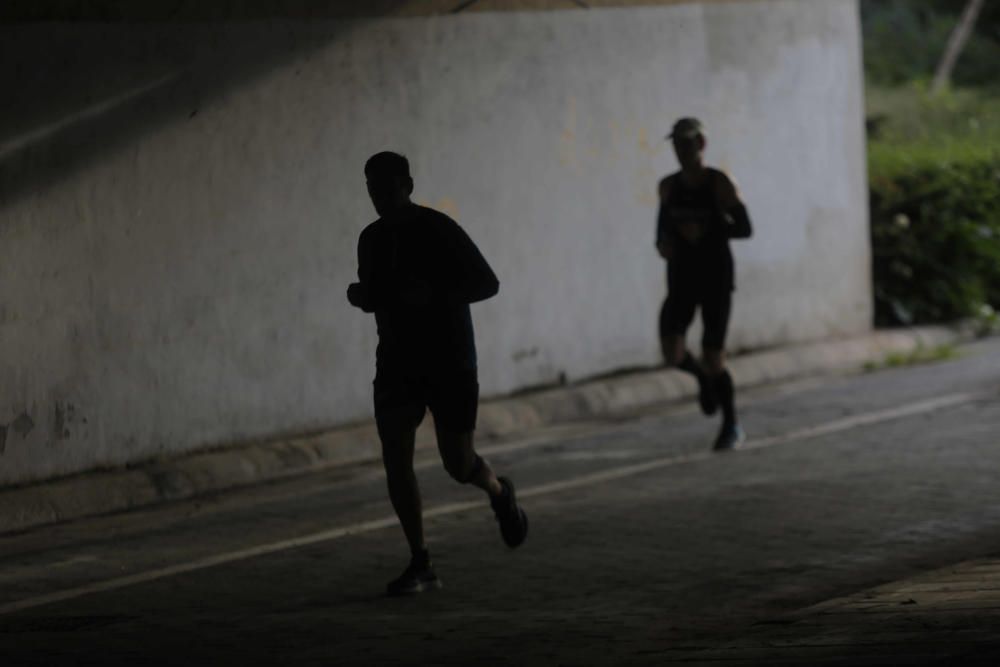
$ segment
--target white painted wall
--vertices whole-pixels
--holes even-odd
[[[419,200],[452,214],[476,240],[502,280],[499,297],[474,307],[484,395],[658,361],[657,314],[664,292],[664,266],[652,247],[656,181],[676,165],[663,136],[676,116],[699,115],[709,128],[709,162],[728,168],[742,187],[758,232],[752,241],[735,244],[739,282],[731,345],[745,348],[861,332],[870,326],[870,297],[859,27],[855,0],[775,1],[533,13],[492,13],[350,22],[74,26],[66,29],[108,46],[118,77],[95,79],[58,118],[18,119],[0,146],[0,159],[19,180],[0,204],[0,424],[22,419],[9,429],[0,462],[0,484],[16,483],[251,438],[316,429],[369,417],[375,338],[373,319],[347,306],[343,291],[354,278],[356,235],[374,217],[364,190],[362,163],[377,150],[395,149],[411,157]],[[87,128],[130,104],[130,131],[104,147],[102,134],[85,145],[88,157],[34,183],[31,174],[51,169],[49,153],[32,147]],[[252,55],[254,45],[299,43],[309,45],[225,82],[191,75]],[[195,37],[210,45],[189,58],[157,57],[159,42],[183,43]],[[3,27],[9,38],[31,43],[52,27]],[[141,105],[156,94],[197,105]]]

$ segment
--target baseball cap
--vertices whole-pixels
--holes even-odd
[[[700,135],[704,136],[704,128],[702,124],[698,119],[691,117],[684,117],[675,122],[671,131],[667,138],[671,139],[692,138]]]

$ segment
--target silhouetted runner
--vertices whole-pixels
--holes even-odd
[[[456,222],[440,212],[410,202],[413,186],[406,157],[384,151],[371,157],[365,165],[368,192],[380,218],[362,230],[358,244],[359,282],[349,286],[347,296],[351,304],[375,315],[378,333],[374,387],[374,406],[390,498],[411,549],[411,562],[402,574],[386,586],[388,595],[412,594],[442,585],[434,572],[424,537],[420,494],[413,467],[415,432],[428,407],[433,415],[439,451],[446,470],[459,483],[472,484],[487,492],[505,543],[512,548],[521,545],[528,531],[527,515],[517,504],[513,484],[506,478],[496,476],[488,463],[474,451],[473,439],[478,403],[477,359],[469,304],[492,297],[498,292],[499,281],[473,242]]]
[[[660,207],[657,226],[656,245],[661,256],[667,260],[668,294],[660,314],[659,329],[664,358],[667,364],[693,374],[699,382],[699,404],[707,416],[722,408],[722,425],[714,446],[716,450],[734,449],[746,439],[737,421],[732,377],[725,366],[725,341],[730,314],[732,293],[735,289],[733,257],[729,245],[730,239],[746,239],[753,234],[747,210],[734,184],[724,172],[705,165],[703,157],[707,143],[702,124],[695,118],[682,118],[676,122],[670,135],[681,170],[666,177],[659,184]],[[696,308],[700,308],[703,325],[702,349],[703,359],[700,364],[686,348],[685,335],[694,317]]]

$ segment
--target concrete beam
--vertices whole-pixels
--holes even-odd
[[[319,18],[415,17],[470,12],[511,12],[576,10],[596,8],[617,8],[690,4],[706,4],[758,2],[763,0],[358,0],[343,2],[328,0],[319,2],[307,0],[234,0],[207,3],[181,0],[151,0],[139,3],[126,0],[50,0],[46,3],[27,0],[12,0],[0,6],[0,21],[186,21],[288,18],[298,19]]]

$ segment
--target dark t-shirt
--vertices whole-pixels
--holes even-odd
[[[492,296],[498,292],[498,279],[478,249],[461,227],[449,217],[432,209],[412,204],[389,216],[381,218],[363,229],[358,244],[359,277],[365,296],[364,310],[375,314],[379,339],[375,361],[379,370],[475,370],[476,352],[469,304]],[[415,305],[405,302],[405,292],[415,288],[426,293],[427,303]]]
[[[734,289],[734,266],[724,214],[718,202],[716,191],[717,179],[726,177],[723,173],[711,168],[706,168],[706,176],[701,183],[695,186],[686,185],[678,172],[666,178],[670,186],[667,197],[661,203],[657,227],[657,240],[671,242],[674,251],[672,260],[668,262],[668,282],[671,290],[713,291]],[[692,242],[679,233],[679,227],[686,222],[698,227],[698,239]]]

